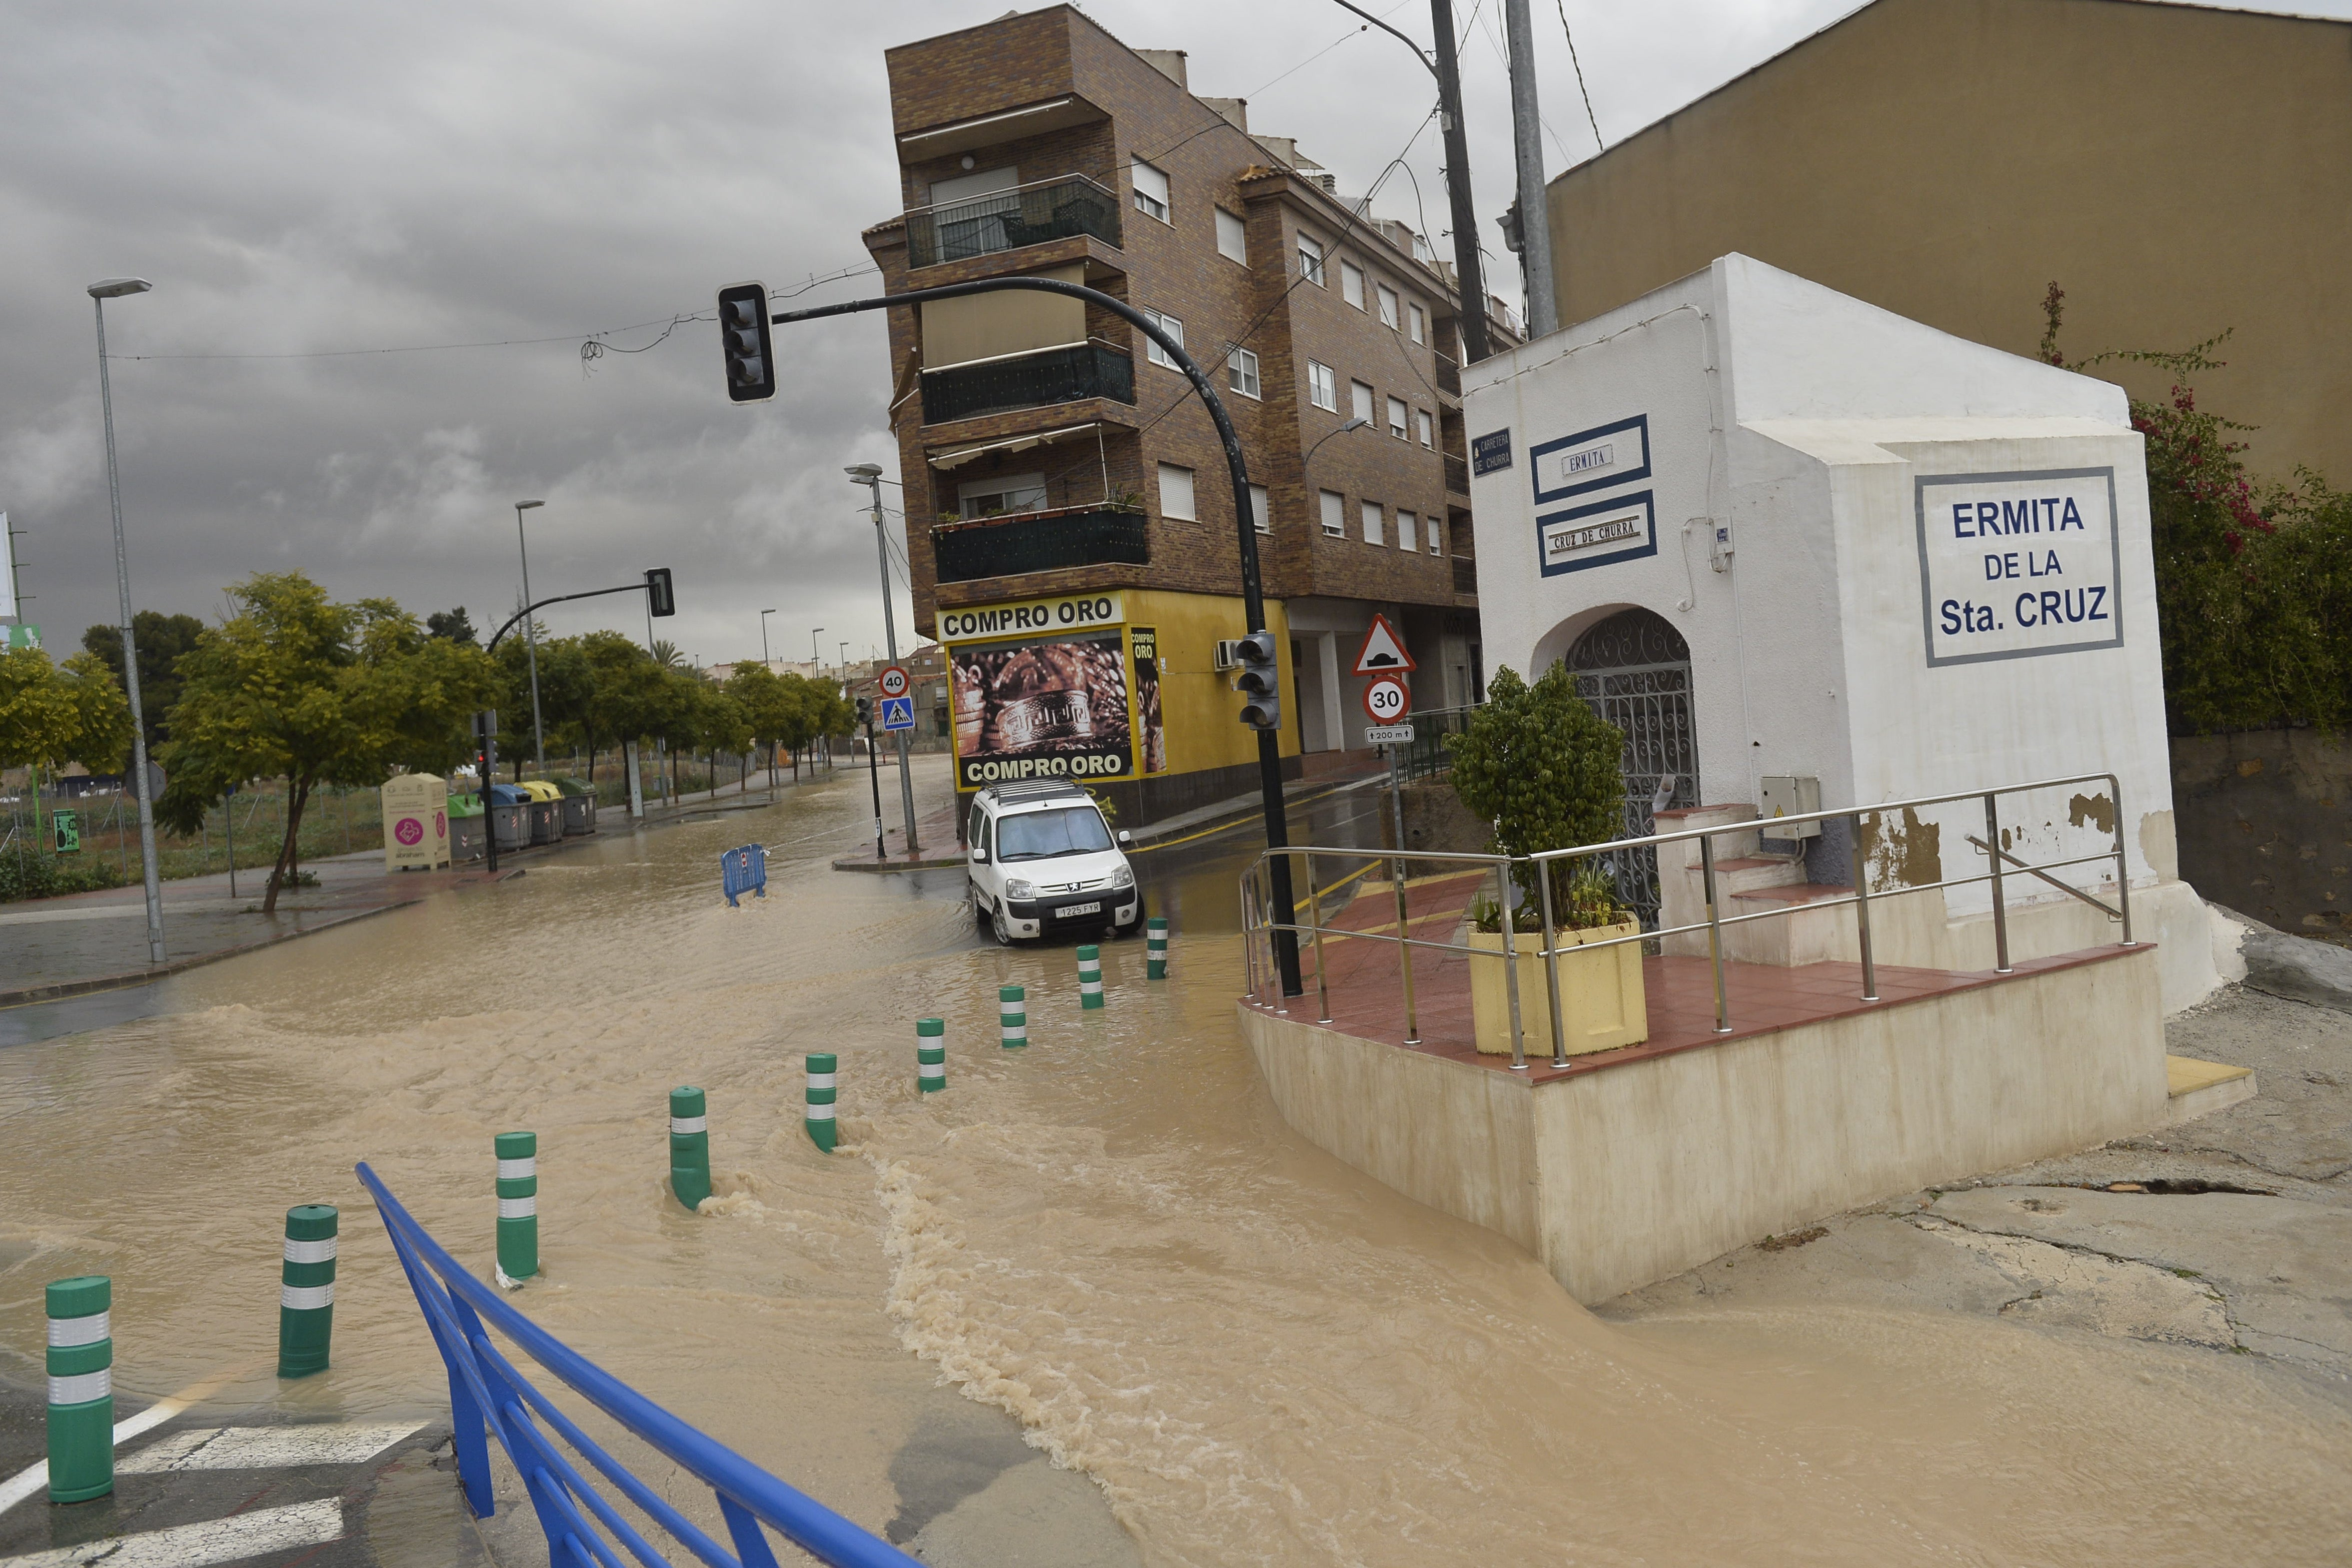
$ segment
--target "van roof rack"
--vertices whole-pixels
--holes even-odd
[[[1027,802],[1066,797],[1091,800],[1083,788],[1065,780],[1041,779],[1016,781],[994,785],[990,788],[1000,802]]]

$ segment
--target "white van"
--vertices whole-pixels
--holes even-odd
[[[1076,785],[1057,780],[1000,784],[980,791],[972,800],[968,826],[968,874],[971,908],[977,922],[1007,946],[1017,939],[1077,932],[1118,937],[1141,928],[1141,903],[1134,874],[1122,851],[1133,841],[1127,831],[1112,832],[1091,798]]]

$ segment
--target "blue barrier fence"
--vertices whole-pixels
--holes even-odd
[[[730,907],[740,907],[737,895],[748,891],[761,898],[765,897],[767,873],[763,846],[755,843],[723,852],[720,856],[722,871],[722,890]]]
[[[468,1504],[478,1518],[493,1514],[486,1431],[495,1434],[524,1482],[547,1538],[553,1568],[626,1568],[614,1542],[647,1568],[671,1563],[551,1439],[551,1431],[666,1534],[710,1568],[776,1568],[765,1525],[833,1568],[921,1568],[917,1560],[809,1498],[635,1392],[536,1326],[457,1263],[404,1208],[364,1162],[357,1176],[372,1194],[447,1369],[459,1478]],[[589,1437],[490,1343],[485,1323],[645,1443],[712,1490],[734,1547],[732,1554]]]

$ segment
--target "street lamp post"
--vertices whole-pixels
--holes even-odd
[[[160,968],[166,961],[160,894],[160,879],[153,824],[153,803],[133,629],[133,613],[129,582],[104,330],[103,304],[108,299],[150,291],[152,284],[142,278],[113,278],[94,283],[87,288],[94,302],[105,447],[119,590],[125,685],[131,719],[135,784],[143,867],[142,873],[150,964]]]
[[[764,609],[760,613],[760,623],[762,641],[762,662],[764,667],[772,663],[766,622],[767,617],[777,612],[774,609]]]
[[[543,775],[545,769],[540,696],[536,668],[535,623],[527,618],[525,623],[533,715],[535,768]],[[517,515],[519,545],[521,554],[523,598],[526,606],[531,602],[528,574],[527,543],[524,534],[522,512],[544,506],[543,500],[533,499],[514,503]]]
[[[898,663],[884,513],[879,491],[882,469],[871,463],[848,466],[845,471],[856,483],[865,485],[870,491],[872,517],[877,532],[887,656],[892,666]],[[893,732],[899,771],[905,833],[906,856],[909,860],[919,859],[919,852],[909,761],[909,732],[902,729]]]

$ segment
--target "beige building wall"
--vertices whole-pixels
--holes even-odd
[[[2196,379],[2201,405],[2261,428],[2246,435],[2254,469],[2284,479],[2299,462],[2352,486],[2352,24],[2129,0],[1879,0],[1551,183],[1550,212],[1560,320],[1581,322],[1738,251],[1951,333],[2031,356],[2042,332],[2042,298],[2053,279],[2068,292],[2062,347],[2076,359],[2105,349],[2180,349],[2232,328],[2221,369]],[[2155,368],[2113,363],[2095,371],[2148,400],[2166,396],[2172,378]]]

